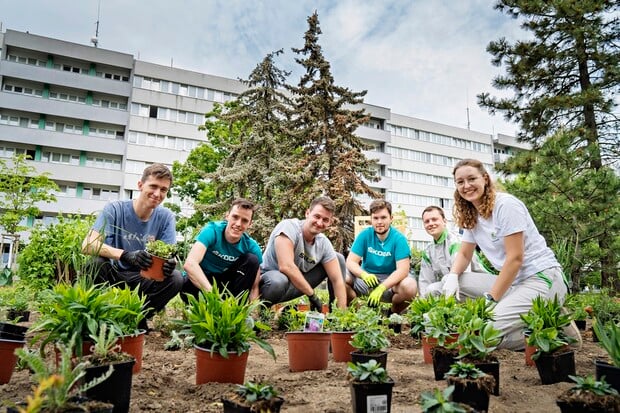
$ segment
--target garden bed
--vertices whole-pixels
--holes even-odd
[[[234,385],[220,384],[195,385],[194,366],[195,358],[193,349],[177,351],[164,351],[164,344],[168,338],[155,330],[147,336],[142,371],[134,376],[130,412],[222,412],[220,396],[232,389]],[[351,412],[350,391],[346,378],[346,363],[334,363],[330,358],[327,370],[296,373],[289,372],[286,340],[281,332],[271,332],[268,340],[278,355],[276,362],[265,352],[255,346],[249,356],[246,379],[268,380],[281,390],[281,395],[286,399],[283,412]],[[501,363],[501,381],[500,396],[491,398],[489,411],[501,413],[524,412],[560,412],[555,403],[556,397],[571,386],[570,382],[542,386],[536,368],[525,366],[523,352],[496,351]],[[432,365],[423,363],[421,346],[418,342],[405,333],[391,338],[392,344],[389,350],[388,372],[396,383],[393,396],[393,412],[420,412],[417,401],[421,392],[437,387],[445,388],[445,380],[435,382]],[[32,385],[27,371],[16,371],[9,384],[0,386],[0,400],[21,401],[31,392]],[[597,344],[592,342],[591,332],[584,332],[584,346],[576,355],[576,367],[578,375],[594,374],[594,358],[606,354]]]

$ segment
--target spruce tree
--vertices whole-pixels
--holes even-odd
[[[561,132],[570,137],[570,142],[565,142],[565,150],[579,150],[585,162],[578,162],[579,169],[571,171],[578,177],[602,174],[596,181],[605,182],[610,167],[617,167],[620,153],[618,142],[619,122],[615,98],[619,90],[620,74],[620,25],[618,17],[619,2],[604,0],[551,0],[547,1],[529,0],[500,0],[495,4],[496,9],[522,21],[522,28],[530,32],[528,39],[510,43],[504,38],[490,43],[487,49],[494,57],[493,64],[505,66],[506,74],[494,78],[494,86],[499,89],[513,91],[511,97],[495,98],[486,93],[478,95],[480,105],[489,109],[490,113],[501,112],[509,120],[520,124],[518,139],[532,143],[534,152],[538,150],[549,137]],[[599,265],[602,284],[620,291],[616,256],[613,244],[618,235],[605,227],[595,237],[601,255]],[[619,217],[604,204],[594,203],[589,206],[596,222],[617,221]],[[505,165],[502,172],[527,174],[532,170],[531,156],[523,155],[531,161],[516,160]],[[616,204],[620,201],[617,189],[609,195],[608,201]],[[553,194],[557,188],[550,185],[544,190]],[[560,181],[563,186],[569,183]]]
[[[295,173],[295,181],[288,192],[288,207],[301,217],[311,199],[318,195],[327,195],[335,201],[337,222],[329,234],[336,249],[342,251],[352,243],[354,234],[354,216],[363,213],[363,209],[356,197],[360,195],[368,195],[375,198],[380,195],[372,190],[367,182],[377,181],[376,161],[368,159],[362,151],[370,149],[355,133],[357,127],[367,121],[368,117],[364,109],[354,108],[362,102],[367,91],[354,92],[345,87],[337,86],[332,75],[330,64],[324,57],[318,39],[321,31],[317,12],[307,18],[309,27],[304,36],[305,43],[303,48],[291,50],[299,56],[294,60],[305,69],[297,86],[288,87],[293,96],[293,124],[296,131],[297,146],[301,156],[296,157],[296,163],[292,168]]]

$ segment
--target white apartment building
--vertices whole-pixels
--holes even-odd
[[[48,172],[61,188],[55,204],[41,204],[42,216],[27,222],[31,227],[37,220],[50,221],[60,212],[87,214],[99,211],[108,200],[133,198],[142,169],[150,163],[161,162],[170,166],[174,160],[184,161],[192,149],[206,139],[206,133],[197,129],[204,121],[204,114],[213,108],[214,103],[231,100],[246,87],[236,80],[141,61],[128,54],[11,30],[0,34],[0,157],[10,158],[15,152],[32,155],[32,163],[39,172]],[[372,119],[357,130],[359,136],[374,146],[367,156],[378,159],[381,178],[373,187],[382,192],[397,210],[403,210],[409,216],[409,240],[419,248],[431,240],[421,225],[420,212],[430,204],[441,205],[450,216],[454,187],[450,170],[456,161],[468,157],[480,159],[490,169],[497,158],[523,148],[510,137],[501,135],[494,141],[491,135],[393,113],[387,108],[364,104]]]

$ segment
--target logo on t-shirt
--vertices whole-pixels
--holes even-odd
[[[310,264],[316,264],[316,258],[308,256],[303,251],[299,253],[298,257],[306,262]]]
[[[224,254],[216,250],[213,250],[212,253],[214,255],[225,261],[232,262],[234,262],[239,258],[231,255]]]
[[[368,253],[382,257],[391,257],[392,255],[391,251],[380,251],[375,249],[371,247],[367,247],[369,248],[367,249]]]

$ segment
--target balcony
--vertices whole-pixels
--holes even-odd
[[[392,162],[391,155],[387,153],[383,152],[375,151],[370,150],[372,151],[364,151],[364,153],[368,159],[377,159],[378,164],[380,165],[387,166],[391,166]]]
[[[33,165],[40,174],[46,172],[50,174],[50,178],[56,181],[91,183],[112,186],[120,186],[123,181],[123,172],[119,170],[111,170],[107,169],[55,163],[37,162],[31,161]]]
[[[355,132],[356,135],[365,139],[371,140],[371,141],[387,143],[391,142],[391,136],[390,132],[385,130],[367,127],[365,126],[359,126]]]
[[[493,155],[494,163],[502,163],[508,160],[508,159],[513,156],[509,154],[500,154],[496,153]]]

